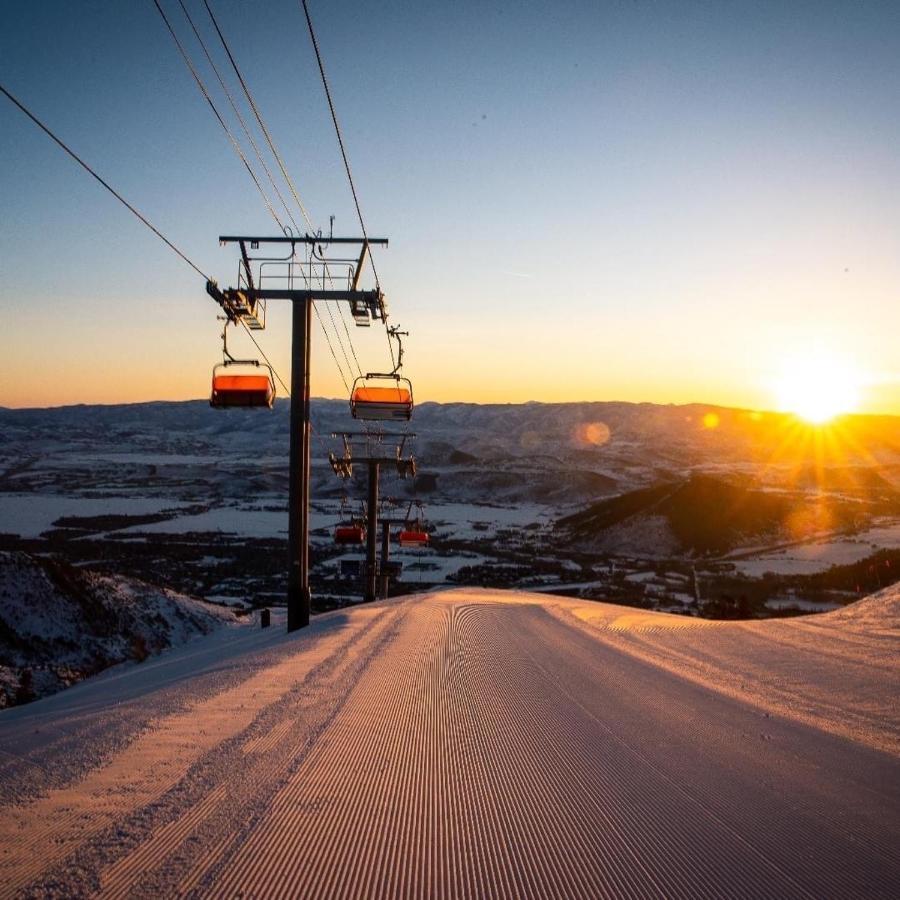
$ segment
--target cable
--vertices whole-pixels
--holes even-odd
[[[358,359],[347,324],[346,317],[344,309],[344,305],[339,302],[335,301],[340,313],[340,318],[350,346],[351,351],[359,376],[363,378],[363,371]]]
[[[310,36],[312,43],[335,130],[357,213],[364,239],[368,242],[368,238],[358,198],[342,136],[318,44],[313,27],[306,0],[300,0],[306,19]],[[372,261],[373,272],[377,285],[378,279],[373,258]],[[370,258],[372,257],[370,248]]]
[[[287,397],[291,396],[290,391],[286,384],[272,364],[252,333],[242,317],[238,319],[249,337],[260,354],[272,371],[284,390]]]
[[[178,0],[180,6],[210,65],[242,129],[267,177],[274,192],[295,229],[299,233],[300,229],[272,175],[255,140],[249,130],[235,102],[216,65],[183,0]]]
[[[348,372],[352,373],[353,369],[342,340],[336,326],[333,313],[331,302],[325,301],[325,307],[327,312],[333,329],[337,338]]]
[[[318,43],[309,11],[307,0],[300,0],[307,24],[310,37],[315,54],[322,82],[335,130],[344,165],[364,239],[368,242],[367,232],[343,139]],[[386,322],[384,322],[392,364],[396,368],[393,349]],[[370,246],[369,255],[377,288],[379,281],[373,254]]]
[[[226,134],[264,201],[267,208],[283,231],[284,227],[271,204],[240,146],[228,127],[218,110],[162,8],[158,0],[153,0],[156,7],[176,45],[184,61],[211,110]]]
[[[297,205],[311,231],[315,231],[311,220],[297,193],[295,186],[277,149],[261,114],[245,81],[208,1],[204,0],[204,4],[219,38],[264,136]],[[343,382],[349,393],[350,387],[333,348],[330,336],[316,306],[316,313],[332,355],[338,367]],[[331,310],[326,305],[335,335],[348,369],[352,374],[352,369],[340,333],[337,329]],[[345,328],[353,357],[357,360],[357,369],[361,375],[363,370],[359,364],[355,349],[345,323]],[[326,264],[326,274],[331,281],[331,276]]]
[[[319,312],[317,304],[313,301],[313,307],[325,337],[330,352],[339,371],[346,390],[350,394],[351,390],[350,386],[344,374],[343,370],[335,353],[330,337]]]
[[[267,356],[262,348],[253,335],[252,331],[248,327],[242,318],[240,321],[246,332],[262,357],[270,368],[275,377],[281,385],[284,391],[286,398],[291,398],[291,393],[284,381]],[[310,421],[310,429],[312,434],[314,434],[326,454],[330,452],[332,448],[327,443],[323,437],[313,426]]]
[[[295,187],[276,148],[267,128],[231,52],[208,1],[204,0],[204,4],[234,71],[240,83],[245,95],[265,137],[269,147],[290,189],[295,201],[311,231],[314,232],[314,227],[306,210],[300,200]]]
[[[72,150],[0,83],[0,91],[59,146],[130,211],[184,261],[206,280],[211,280],[197,265],[157,229],[154,225]]]
[[[170,23],[157,0],[153,0],[190,71],[213,112],[225,131],[235,149],[238,153],[263,198],[267,208],[283,232],[284,230],[283,224],[273,209],[248,161],[216,108],[205,87],[173,29]],[[204,44],[183,2],[178,0],[205,54],[242,125],[257,154],[264,169],[295,227],[299,231],[297,224],[286,205],[266,166],[235,105]],[[210,8],[210,14],[235,70],[239,77],[260,124],[280,165],[282,165],[272,142],[268,131],[247,89],[236,63],[227,46]],[[331,354],[334,359],[345,387],[349,391],[349,384],[332,345],[330,336],[327,331],[325,324],[316,307],[316,314],[326,338]],[[335,324],[333,314],[330,307],[326,304],[331,322],[347,366],[348,371],[352,372],[352,367],[342,340]],[[294,192],[294,197],[311,228],[313,228],[304,208]],[[293,185],[283,168],[283,172],[293,191]],[[250,335],[255,346],[262,352],[258,342]],[[351,343],[351,350],[354,356],[356,355]]]
[[[265,137],[271,151],[298,207],[311,232],[316,232],[311,220],[299,197],[293,181],[290,177],[284,162],[275,145],[270,132],[257,106],[237,63],[235,58],[227,42],[210,5],[209,0],[204,0],[205,6],[225,52],[243,90],[248,102]],[[327,306],[331,323],[334,330],[334,334],[340,347],[342,354],[346,362],[348,370],[352,373],[353,369],[350,363],[344,343],[335,323],[333,314],[329,306]],[[356,363],[357,370],[362,376],[362,368],[359,363],[358,359],[343,312],[342,310],[341,317],[344,328],[350,347],[350,351]],[[201,38],[197,32],[196,28],[193,29],[198,38],[227,96],[230,96],[210,57]],[[287,207],[276,186],[257,149],[257,154],[276,192],[287,210]],[[325,273],[330,281],[334,284],[326,262],[325,267]],[[319,319],[323,329],[327,337],[327,332],[323,321],[319,315]],[[341,372],[342,379],[347,386],[347,380],[344,376],[343,372],[338,365]],[[389,340],[389,347],[391,351],[391,357],[393,362],[393,351]],[[189,16],[187,17],[193,28],[193,23]],[[295,221],[288,210],[288,215],[291,216],[292,222]],[[328,336],[329,346],[331,346],[330,336]],[[184,7],[182,0],[179,0],[179,3]],[[232,100],[232,107],[237,111]],[[337,362],[337,356],[333,353],[334,358]],[[365,229],[363,226],[364,236],[365,238]],[[374,263],[373,265],[373,272],[375,272]],[[187,15],[186,8],[184,13]],[[276,221],[279,221],[276,215]]]

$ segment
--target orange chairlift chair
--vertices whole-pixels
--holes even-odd
[[[272,408],[274,402],[276,390],[272,371],[270,367],[257,361],[228,361],[214,367],[213,372],[210,405],[215,408],[258,407]],[[227,370],[234,366],[251,366],[267,370],[267,373],[231,373]]]
[[[210,405],[215,408],[239,408],[260,407],[271,408],[274,403],[276,392],[274,373],[270,365],[261,363],[257,360],[237,360],[228,352],[227,345],[226,330],[222,331],[224,361],[213,368]]]
[[[336,526],[334,534],[334,540],[336,544],[345,545],[359,545],[365,543],[366,533],[365,528],[361,525],[357,523],[342,523]]]
[[[346,496],[341,499],[339,519],[334,532],[334,543],[340,545],[360,545],[366,542],[366,530],[364,526],[364,516],[356,517],[349,512],[350,504]]]
[[[408,421],[412,418],[413,404],[412,386],[410,380],[395,374],[384,374],[371,373],[356,379],[353,386],[350,404],[353,419],[372,421],[399,420]]]
[[[411,521],[410,515],[412,510],[412,502],[410,505],[404,525],[398,536],[398,542],[401,547],[408,547],[415,548],[429,545],[429,535],[425,528],[422,513],[422,507],[420,502],[416,502],[417,511],[415,519]]]
[[[413,394],[411,381],[399,375],[403,361],[402,337],[408,332],[401,332],[395,327],[389,327],[388,332],[389,338],[397,341],[398,352],[394,369],[389,373],[369,373],[354,380],[350,402],[351,413],[354,419],[372,421],[400,420],[407,421],[411,420],[413,409]]]

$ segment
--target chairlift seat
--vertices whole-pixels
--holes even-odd
[[[404,530],[399,533],[398,542],[401,547],[419,547],[428,545],[429,541],[429,533],[419,530]]]
[[[334,538],[336,544],[362,544],[365,540],[365,529],[359,525],[340,525],[335,528]]]
[[[394,386],[378,386],[362,385],[354,387],[351,397],[351,413],[354,419],[375,421],[392,420],[401,420],[408,421],[412,418],[413,402],[411,387],[405,387],[398,381]]]
[[[248,407],[272,407],[275,395],[274,384],[269,376],[258,374],[214,374],[213,379],[210,406],[217,408]]]

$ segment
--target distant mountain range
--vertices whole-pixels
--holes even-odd
[[[824,430],[814,430],[791,416],[702,405],[666,405],[611,402],[495,404],[429,403],[418,405],[410,429],[419,435],[413,446],[419,461],[418,493],[446,501],[532,503],[572,508],[654,484],[671,484],[687,474],[751,477],[759,488],[801,488],[848,494],[890,494],[900,483],[900,417],[847,415]],[[214,410],[202,401],[16,410],[0,408],[0,491],[15,490],[31,480],[22,471],[45,454],[141,454],[140,462],[122,458],[117,468],[122,477],[154,478],[159,485],[174,478],[198,478],[194,467],[200,464],[220,492],[281,491],[287,476],[289,401],[279,400],[273,410]],[[340,490],[327,465],[327,450],[339,446],[330,438],[332,432],[358,429],[344,401],[313,400],[315,495],[336,496]],[[148,471],[146,461],[156,455],[161,463],[183,457],[182,471],[168,465]]]

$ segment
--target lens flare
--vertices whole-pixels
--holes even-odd
[[[595,422],[583,423],[576,427],[575,436],[576,443],[582,446],[590,445],[597,446],[602,446],[608,442],[611,436],[611,431],[608,425],[600,420]]]

